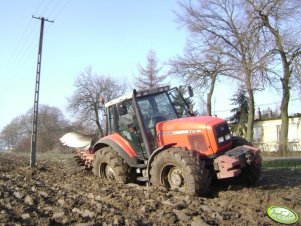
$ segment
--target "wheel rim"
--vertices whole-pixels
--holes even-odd
[[[99,173],[102,179],[103,178],[109,179],[111,180],[115,180],[116,176],[115,178],[115,174],[112,167],[109,165],[105,163],[103,163],[100,167],[100,171]]]
[[[162,171],[161,177],[163,185],[169,188],[173,189],[177,189],[182,190],[183,186],[184,188],[185,180],[182,171],[175,166],[166,166]]]

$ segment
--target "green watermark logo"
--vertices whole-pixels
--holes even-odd
[[[297,222],[298,221],[298,217],[297,213],[290,209],[286,207],[276,206],[272,206],[267,209],[267,213],[270,218],[279,223],[286,224],[292,224]]]

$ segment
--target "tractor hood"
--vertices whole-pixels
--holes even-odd
[[[157,123],[156,127],[156,131],[157,133],[164,132],[176,131],[191,130],[201,130],[206,129],[207,126],[212,127],[217,124],[219,124],[225,122],[225,120],[216,117],[204,116],[195,116],[197,117],[192,117],[180,118],[163,122]]]
[[[185,147],[189,150],[199,151],[203,155],[209,156],[213,154],[219,150],[216,143],[216,139],[214,135],[214,131],[213,126],[226,123],[225,120],[219,118],[207,116],[197,116],[195,117],[189,117],[176,119],[157,123],[156,125],[157,141],[159,146],[161,146],[172,143],[175,143],[175,146],[181,147]]]

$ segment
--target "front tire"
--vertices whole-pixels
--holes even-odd
[[[104,147],[96,152],[95,155],[93,162],[93,167],[92,172],[97,176],[103,179],[120,182],[125,183],[127,183],[129,179],[129,167],[119,155],[110,147]]]
[[[241,175],[238,176],[238,180],[240,184],[243,184],[249,186],[255,185],[258,180],[260,176],[261,172],[261,165],[253,163],[250,165],[248,165],[243,168],[242,171]]]
[[[205,194],[210,184],[211,180],[209,176],[209,171],[205,167],[204,161],[199,160],[197,153],[195,153],[179,148],[170,148],[170,149],[163,151],[156,156],[151,164],[150,175],[150,180],[151,184],[156,186],[160,186],[160,185],[172,190],[178,190],[182,192],[186,193],[190,195]]]

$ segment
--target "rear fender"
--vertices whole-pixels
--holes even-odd
[[[116,133],[115,133],[102,138],[95,143],[93,149],[94,149],[94,153],[100,149],[104,147],[109,146],[113,148],[125,161],[129,166],[134,167],[137,165],[137,156],[135,151],[131,146],[128,141],[123,138],[123,137]]]

